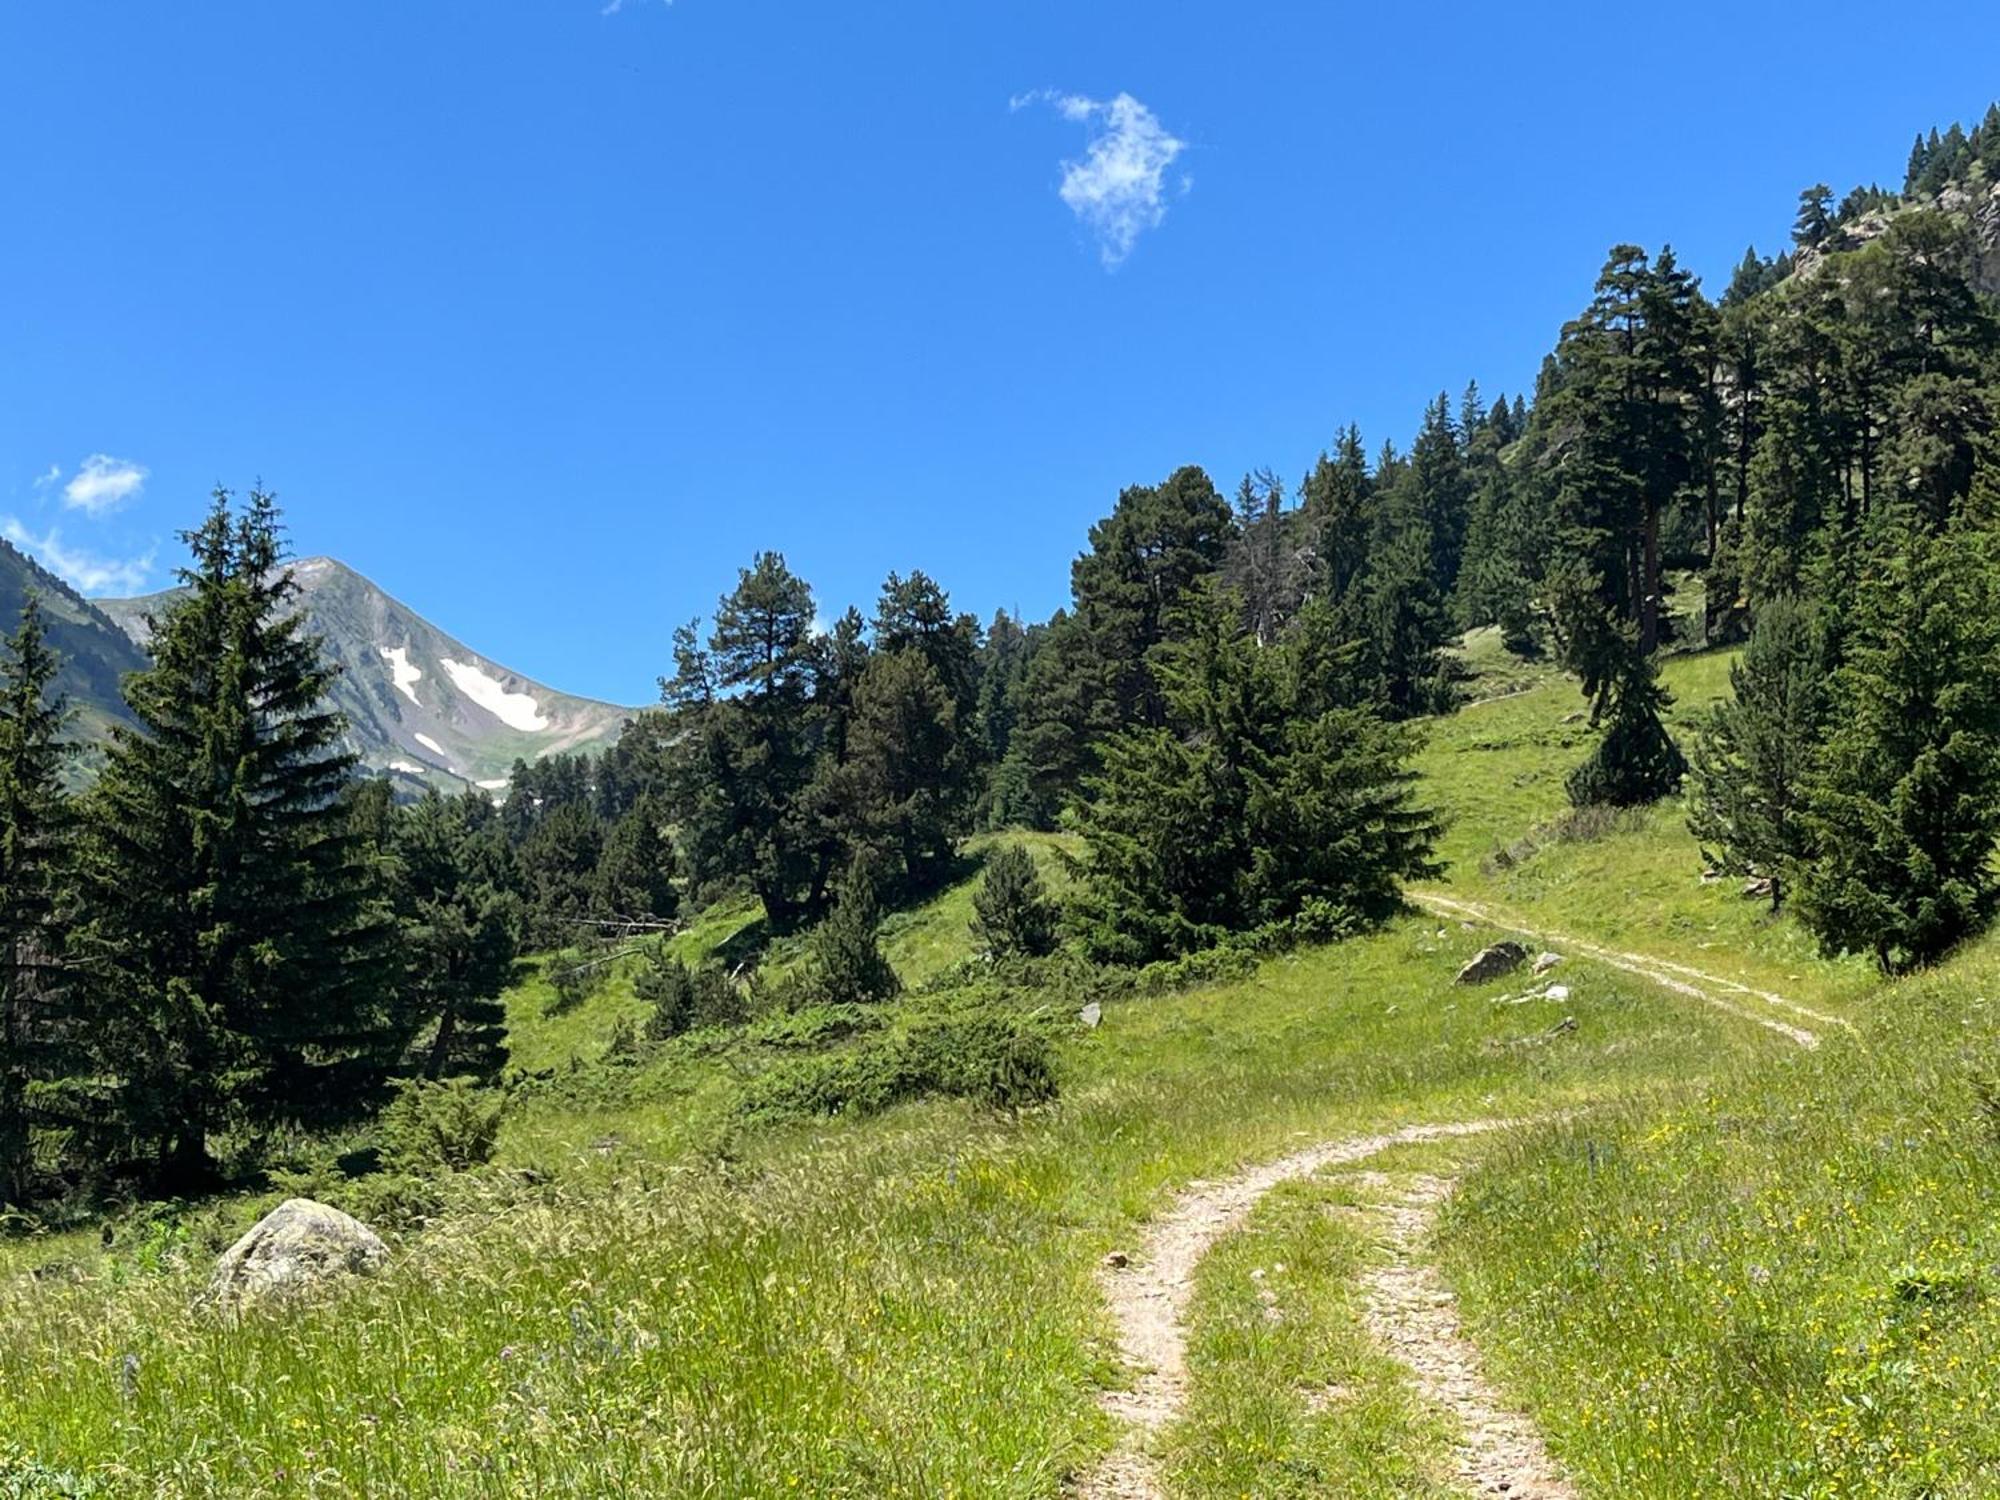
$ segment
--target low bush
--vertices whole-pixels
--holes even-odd
[[[748,1117],[768,1120],[822,1116],[873,1114],[902,1102],[930,1095],[968,1098],[992,1108],[1013,1109],[1050,1101],[1059,1091],[1054,1042],[1046,1024],[996,1008],[981,1008],[919,1021],[898,1032],[871,1036],[846,1049],[788,1060],[759,1077],[746,1091],[740,1110]]]
[[[382,1115],[382,1161],[389,1170],[420,1175],[459,1171],[487,1163],[492,1157],[508,1097],[498,1090],[479,1087],[465,1078],[439,1082],[416,1080],[405,1083]]]

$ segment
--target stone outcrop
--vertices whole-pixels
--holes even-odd
[[[221,1255],[210,1288],[217,1303],[228,1312],[296,1299],[344,1278],[378,1272],[388,1261],[388,1248],[368,1227],[339,1210],[309,1199],[289,1199],[263,1218]]]

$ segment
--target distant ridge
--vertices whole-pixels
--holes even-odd
[[[343,671],[330,697],[349,720],[350,745],[366,766],[410,785],[431,784],[449,791],[471,786],[499,793],[515,760],[602,746],[616,739],[632,710],[559,692],[494,662],[447,634],[351,568],[330,557],[310,557],[292,564],[308,626]],[[97,600],[84,607],[114,626],[123,645],[143,662],[148,617],[172,598],[172,590],[134,598]]]

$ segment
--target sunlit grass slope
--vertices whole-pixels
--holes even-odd
[[[1512,695],[1477,702],[1427,725],[1428,739],[1419,761],[1426,791],[1448,820],[1440,851],[1449,867],[1442,887],[1545,926],[1654,956],[1670,957],[1817,1006],[1846,1009],[1876,989],[1872,968],[1863,960],[1828,961],[1789,917],[1773,917],[1765,900],[1744,897],[1740,879],[1704,880],[1699,847],[1686,829],[1685,810],[1678,798],[1613,817],[1575,817],[1567,805],[1563,778],[1588,754],[1595,738],[1576,682],[1544,667],[1536,681],[1513,680]],[[1662,679],[1675,698],[1668,722],[1684,740],[1711,705],[1729,693],[1730,651],[1667,657]]]
[[[1667,1110],[1632,1102],[1523,1139],[1468,1185],[1449,1220],[1444,1246],[1484,1343],[1512,1383],[1528,1394],[1574,1466],[1604,1495],[1974,1496],[2000,1492],[2000,1273],[2000,1120],[1994,1087],[2000,1076],[2000,947],[1988,941],[1927,976],[1887,986],[1851,1038],[1837,1034],[1786,1066],[1739,1069]]]
[[[2000,949],[1983,948],[1930,978],[1881,989],[1862,966],[1827,961],[1731,882],[1707,883],[1676,806],[1597,823],[1566,819],[1561,780],[1590,744],[1573,683],[1472,640],[1476,704],[1428,726],[1425,787],[1450,820],[1444,888],[1540,925],[1687,962],[1857,1016],[1860,1032],[1806,1052],[1751,1024],[1573,956],[1560,972],[1569,998],[1500,1004],[1518,985],[1459,989],[1452,973],[1491,933],[1412,916],[1373,936],[1269,960],[1244,980],[1109,1004],[1094,1031],[1053,991],[1044,1008],[1062,1033],[1060,1101],[1012,1115],[936,1099],[865,1119],[771,1126],[744,1117],[746,1091],[795,1038],[780,1024],[607,1056],[644,1013],[625,973],[567,1012],[531,977],[508,999],[514,1062],[528,1075],[490,1168],[463,1176],[428,1230],[400,1236],[393,1271],[297,1316],[225,1327],[199,1296],[215,1244],[259,1209],[250,1198],[98,1244],[85,1236],[7,1241],[0,1255],[0,1477],[35,1472],[33,1494],[1054,1496],[1112,1440],[1093,1395],[1118,1376],[1091,1268],[1179,1185],[1322,1138],[1432,1118],[1565,1119],[1453,1148],[1467,1175],[1440,1247],[1500,1383],[1531,1402],[1552,1445],[1597,1495],[1989,1493],[2000,1440],[1979,1400],[2000,1373],[2000,1320],[1989,1316],[2000,1150],[1994,1119],[2000,1040],[1988,1006]],[[1358,1189],[1326,1180],[1281,1189],[1197,1273],[1188,1415],[1160,1447],[1174,1494],[1445,1493],[1451,1435],[1356,1325],[1355,1272],[1375,1250],[1341,1205]],[[923,1019],[926,982],[971,954],[971,895],[988,839],[969,846],[962,881],[885,923],[885,947],[913,994],[855,1024],[890,1029]],[[762,940],[754,905],[713,908],[672,941],[682,957],[736,957]],[[1726,656],[1671,661],[1678,727],[1727,686]],[[1283,1318],[1270,1320],[1256,1271],[1283,1264]],[[1058,883],[1060,839],[1033,838],[1036,861]],[[764,950],[775,968],[798,961],[790,939]]]
[[[530,1109],[503,1143],[503,1161],[443,1225],[404,1243],[395,1271],[299,1318],[227,1328],[197,1306],[206,1254],[85,1263],[68,1276],[18,1277],[0,1286],[0,1434],[38,1459],[127,1494],[737,1494],[1049,1496],[1109,1438],[1091,1394],[1111,1370],[1090,1268],[1171,1185],[1320,1135],[1396,1121],[1551,1108],[1704,1071],[1733,1050],[1772,1051],[1767,1035],[1701,1008],[1670,1004],[1637,981],[1576,966],[1569,1004],[1499,1005],[1448,980],[1482,935],[1411,919],[1377,936],[1273,961],[1243,982],[1110,1006],[1099,1031],[1075,1030],[1062,1102],[1011,1120],[950,1102],[908,1106],[876,1120],[726,1137],[720,1149],[682,1149],[680,1118],[731,1086],[715,1077],[637,1105],[619,1130],[599,1110]]]

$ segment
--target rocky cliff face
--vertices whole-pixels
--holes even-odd
[[[1835,231],[1821,246],[1797,251],[1795,274],[1808,278],[1822,271],[1828,256],[1859,249],[1881,236],[1897,216],[1921,208],[1937,208],[1959,220],[1966,227],[1975,283],[1987,295],[2000,295],[2000,182],[1992,183],[1949,184],[1933,199],[1870,212]]]

